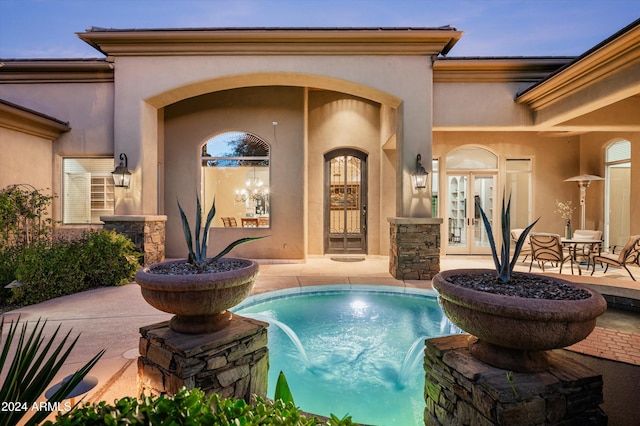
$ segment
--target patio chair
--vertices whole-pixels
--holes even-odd
[[[628,268],[629,265],[635,264],[640,267],[640,235],[636,235],[630,237],[626,244],[618,254],[615,253],[615,246],[612,253],[604,253],[592,256],[593,268],[591,275],[595,272],[596,263],[606,264],[604,273],[607,273],[609,266],[620,267],[625,269],[633,280],[636,281],[630,270]]]
[[[528,237],[524,243],[521,249],[520,255],[524,257],[523,262],[526,262],[528,256],[531,255],[531,245]],[[513,229],[510,232],[511,238],[512,244],[513,242],[514,248],[524,229]]]
[[[572,254],[565,254],[563,250],[560,237],[558,234],[543,233],[530,233],[531,255],[531,261],[529,271],[530,273],[534,261],[537,261],[544,273],[545,269],[545,263],[550,262],[555,265],[559,264],[560,268],[559,273],[562,273],[562,268],[565,262],[569,261],[571,266],[571,272],[574,274]]]
[[[602,250],[601,243],[592,243],[582,244],[576,243],[575,252],[574,252],[576,256],[580,256],[587,261],[587,271],[589,267],[592,254],[600,254]],[[601,241],[603,233],[602,231],[590,230],[576,230],[573,235],[573,240],[594,240]]]

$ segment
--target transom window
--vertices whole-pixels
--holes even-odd
[[[202,177],[202,191],[203,209],[207,212],[215,196],[216,204],[216,214],[213,227],[270,227],[270,145],[256,135],[246,132],[233,131],[217,135],[205,142],[201,151]]]
[[[447,169],[481,170],[498,169],[498,159],[496,155],[486,149],[478,147],[463,147],[455,150],[446,156]]]

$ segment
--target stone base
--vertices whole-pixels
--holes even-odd
[[[101,216],[100,220],[104,222],[104,229],[113,230],[131,239],[138,251],[143,254],[143,266],[146,266],[164,261],[165,257],[165,224],[167,217],[163,215],[157,215],[153,216],[149,215],[121,215],[119,216]]]
[[[425,390],[425,425],[540,425],[607,425],[607,416],[598,406],[603,402],[602,385],[602,376],[557,351],[550,351],[550,367],[548,371],[536,373],[516,373],[490,366],[478,360],[471,355],[468,348],[468,335],[455,335],[440,338],[428,339],[426,344],[424,369],[426,373]]]
[[[207,394],[216,393],[226,398],[232,397],[250,402],[254,394],[266,398],[268,375],[267,323],[233,314],[230,324],[222,330],[208,334],[188,335],[177,333],[170,329],[168,321],[146,326],[141,328],[140,351],[141,355],[138,359],[138,395],[157,396],[163,394],[175,395],[182,387],[199,388]]]
[[[387,218],[390,225],[390,247],[389,272],[395,278],[401,280],[409,279],[414,280],[431,280],[440,270],[440,229],[443,219],[435,218]]]

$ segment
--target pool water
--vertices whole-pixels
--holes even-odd
[[[355,422],[374,425],[404,425],[423,424],[424,400],[424,377],[423,364],[424,342],[426,338],[451,334],[458,331],[447,320],[438,304],[435,292],[391,287],[345,285],[312,287],[272,292],[249,298],[232,310],[237,314],[257,318],[271,323],[268,330],[270,358],[268,396],[272,398],[279,371],[284,371],[296,404],[304,411],[325,416],[333,414],[340,418],[349,414]]]

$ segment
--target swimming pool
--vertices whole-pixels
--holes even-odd
[[[269,398],[273,396],[279,370],[285,373],[297,406],[305,411],[326,416],[333,414],[339,417],[350,414],[355,422],[379,425],[400,425],[423,424],[424,400],[424,375],[423,366],[424,342],[426,338],[451,334],[458,331],[446,319],[437,301],[437,294],[433,291],[380,286],[337,285],[300,288],[272,292],[250,297],[232,310],[236,313],[269,322]]]

